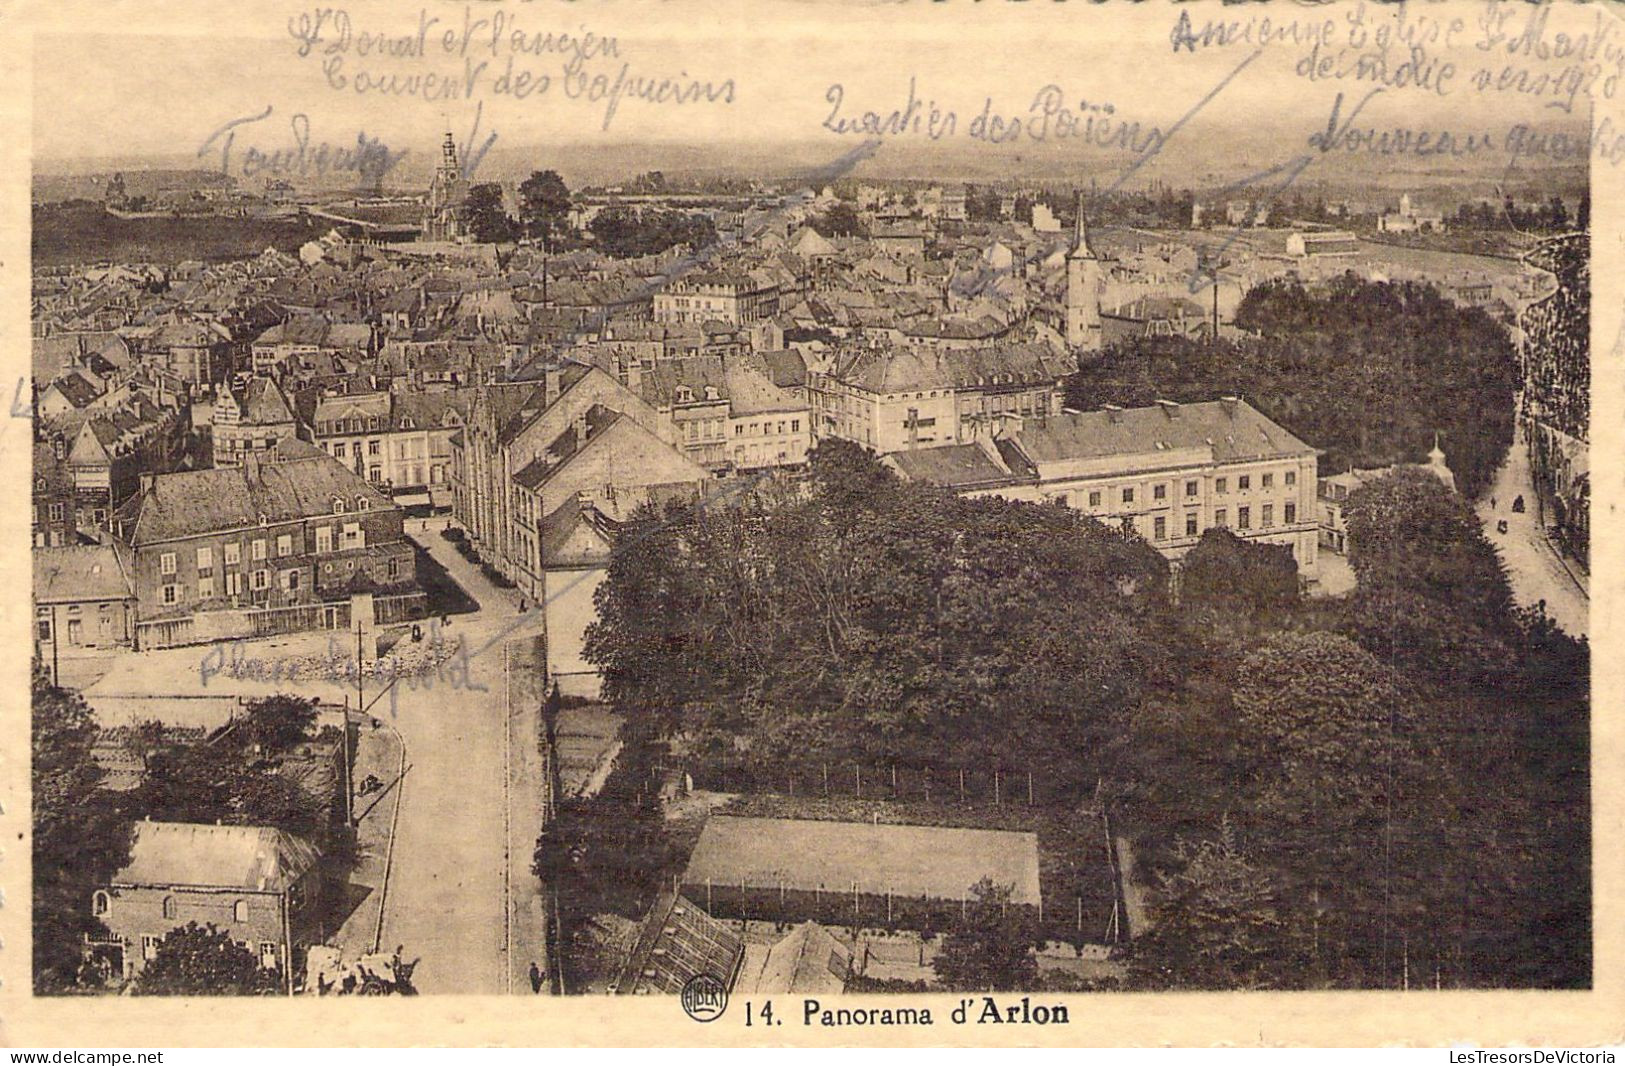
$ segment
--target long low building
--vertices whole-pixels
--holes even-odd
[[[1167,400],[1141,409],[1112,407],[1022,422],[997,439],[891,454],[882,461],[905,479],[931,482],[967,495],[1066,505],[1138,534],[1170,559],[1182,558],[1208,528],[1226,528],[1245,539],[1290,546],[1301,573],[1313,577],[1317,566],[1317,450],[1237,397],[1184,405]]]
[[[1041,900],[1037,834],[1029,832],[926,826],[718,815],[708,820],[683,876],[683,893],[715,916],[790,921],[813,920],[832,925],[885,924],[904,928],[944,927],[974,898],[973,887],[984,878],[1010,890],[1009,904],[1040,911]]]

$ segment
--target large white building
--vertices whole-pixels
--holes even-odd
[[[1074,412],[1031,423],[1001,438],[893,454],[884,461],[905,478],[930,481],[969,495],[1063,504],[1137,533],[1171,560],[1181,558],[1209,528],[1226,528],[1245,539],[1289,546],[1302,574],[1313,577],[1317,564],[1317,451],[1239,398],[1183,405],[1165,400],[1151,407]]]

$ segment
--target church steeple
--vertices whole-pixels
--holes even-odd
[[[1102,345],[1101,332],[1100,301],[1102,282],[1102,264],[1089,247],[1083,194],[1079,192],[1073,245],[1067,256],[1067,282],[1065,302],[1066,343],[1070,346],[1088,351],[1098,350]]]
[[[1088,245],[1086,213],[1084,207],[1084,194],[1080,191],[1077,197],[1077,207],[1072,248],[1069,253],[1069,258],[1086,259],[1091,259],[1095,258]]]

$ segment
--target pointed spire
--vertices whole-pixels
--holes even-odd
[[[1085,194],[1080,190],[1077,196],[1077,206],[1073,246],[1069,256],[1076,258],[1095,258],[1088,245],[1087,234],[1087,224],[1084,206]]]

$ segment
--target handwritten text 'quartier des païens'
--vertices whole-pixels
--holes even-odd
[[[599,34],[584,26],[571,29],[541,28],[524,23],[520,13],[498,10],[486,14],[466,5],[458,16],[440,17],[420,8],[415,28],[405,32],[359,27],[345,8],[312,8],[289,20],[288,29],[298,56],[316,61],[328,89],[362,96],[461,102],[482,97],[540,100],[562,97],[597,107],[602,130],[608,130],[624,103],[672,108],[732,105],[737,97],[734,79],[693,76],[686,70],[656,72],[634,65],[616,37]]]

